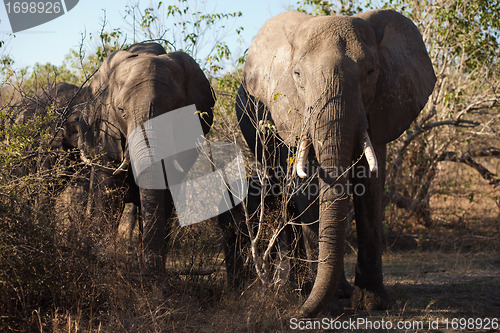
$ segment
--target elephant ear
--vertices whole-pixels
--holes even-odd
[[[94,153],[106,151],[106,156],[116,161],[122,161],[125,155],[126,137],[121,133],[117,127],[112,125],[119,123],[116,119],[118,113],[110,107],[112,106],[109,81],[117,79],[115,71],[124,60],[138,55],[127,51],[120,50],[112,53],[108,56],[94,76],[87,92],[87,102],[79,121],[79,141],[78,145],[81,150],[90,157],[94,157]]]
[[[300,137],[302,130],[302,114],[304,107],[298,96],[296,87],[293,77],[292,61],[294,49],[292,44],[298,28],[304,22],[312,18],[312,16],[297,12],[285,12],[270,19],[264,24],[253,41],[249,49],[244,71],[243,86],[247,93],[265,106],[267,110],[272,110],[272,119],[281,138],[290,146],[296,146],[296,137]],[[269,119],[269,115],[263,115]]]
[[[380,71],[375,97],[372,104],[367,106],[367,110],[372,140],[377,143],[386,143],[396,139],[407,129],[423,108],[433,90],[436,79],[433,67],[420,33],[418,29],[412,21],[400,14],[392,10],[375,10],[356,15],[371,25],[374,30],[378,40]]]
[[[198,111],[203,131],[205,135],[209,132],[213,122],[213,107],[215,103],[215,95],[209,82],[204,73],[194,59],[185,52],[178,51],[161,56],[173,59],[183,70],[185,75],[183,83],[183,87],[186,94],[186,105],[195,104]]]

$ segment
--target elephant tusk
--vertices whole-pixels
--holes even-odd
[[[128,167],[129,163],[130,165],[130,160],[129,162],[128,158],[124,158],[122,162],[118,168],[114,170],[112,174],[115,175],[116,175],[122,172],[127,171]]]
[[[173,163],[174,168],[178,171],[182,173],[184,173],[184,171],[180,164],[179,163],[175,158],[172,163]]]
[[[86,165],[91,166],[93,165],[91,161],[87,158],[83,150],[81,148],[80,150],[80,156],[82,160]]]
[[[115,175],[121,172],[126,171],[130,162],[128,158],[126,156],[118,168],[113,171],[113,175]],[[80,156],[83,162],[87,165],[92,167],[96,165],[96,164],[89,160],[86,156],[83,150],[80,150]],[[103,168],[110,169],[106,167],[105,167]]]
[[[379,171],[378,170],[378,163],[374,150],[368,134],[365,130],[362,135],[362,139],[361,143],[364,151],[365,156],[368,162],[369,168],[371,173]]]
[[[297,154],[297,160],[296,167],[297,175],[301,178],[306,178],[307,174],[305,170],[305,164],[306,164],[309,153],[310,145],[311,144],[309,140],[305,139],[301,141]]]
[[[128,165],[129,167],[130,161],[129,150],[127,149],[126,148],[122,162],[118,168],[113,171],[112,175],[116,175],[122,172],[124,172],[128,170]]]

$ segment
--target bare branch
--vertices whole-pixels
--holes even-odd
[[[423,133],[437,127],[442,126],[448,126],[448,125],[460,127],[475,127],[480,125],[480,123],[475,121],[466,120],[460,119],[454,120],[448,120],[436,122],[428,124],[421,126],[417,126],[403,141],[403,145],[399,150],[394,161],[393,166],[395,170],[400,166],[405,152],[410,144],[419,136]]]
[[[500,178],[497,178],[496,175],[491,172],[485,167],[473,159],[470,153],[465,153],[459,156],[456,152],[444,152],[438,157],[438,161],[450,161],[459,163],[463,163],[473,168],[480,173],[483,178],[488,181],[490,185],[497,187],[500,183]],[[477,156],[499,156],[500,150],[496,148],[490,148],[478,154]],[[493,155],[481,155],[481,153],[491,154]]]

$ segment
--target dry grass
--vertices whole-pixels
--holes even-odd
[[[170,254],[169,269],[200,268],[215,267],[218,271],[208,276],[171,275],[157,280],[140,279],[132,252],[124,256],[117,247],[107,253],[114,258],[105,278],[99,281],[106,292],[104,306],[89,314],[89,309],[66,311],[60,309],[40,310],[34,313],[33,322],[42,322],[40,332],[292,332],[289,320],[303,300],[300,295],[286,288],[263,295],[257,282],[240,292],[230,290],[224,286],[221,253],[215,245],[220,240],[214,223],[205,222],[188,229],[173,228],[174,240]],[[395,324],[401,321],[423,323],[426,329],[422,330],[415,329],[403,330],[408,332],[427,331],[430,322],[450,320],[457,318],[498,318],[500,309],[500,262],[499,255],[498,211],[489,204],[483,206],[487,199],[469,202],[455,193],[459,199],[452,205],[435,197],[432,202],[434,214],[440,218],[433,229],[425,229],[416,225],[407,237],[413,240],[401,245],[405,237],[386,242],[388,247],[383,259],[385,282],[392,301],[390,308],[386,311],[368,313],[355,311],[345,302],[344,314],[339,320],[344,321],[366,318],[374,322],[384,320]],[[351,282],[354,274],[355,252],[346,256],[346,273]],[[478,185],[473,190],[484,193],[488,188],[478,178]],[[438,332],[450,332],[454,330],[441,326]],[[463,210],[468,214],[454,214]]]

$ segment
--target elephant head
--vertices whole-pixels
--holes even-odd
[[[385,144],[401,135],[420,112],[432,91],[436,80],[433,68],[420,33],[413,23],[402,15],[391,10],[374,10],[355,16],[310,16],[302,13],[290,12],[279,15],[267,21],[257,34],[249,50],[245,67],[242,87],[245,91],[244,98],[240,89],[239,98],[257,100],[263,110],[274,123],[281,142],[285,142],[290,147],[297,146],[297,174],[302,177],[306,175],[305,161],[309,155],[308,150],[311,146],[319,166],[319,253],[317,275],[310,295],[300,310],[301,316],[316,316],[334,294],[338,286],[343,266],[345,223],[347,212],[347,203],[345,191],[335,189],[346,189],[346,177],[339,176],[352,165],[352,161],[364,151],[371,171],[385,168],[385,156],[378,156],[382,163],[377,167],[377,158],[371,142],[385,153]]]
[[[36,117],[46,118],[50,108],[54,108],[54,118],[49,119],[49,126],[54,134],[54,139],[51,145],[53,149],[62,149],[66,150],[76,148],[78,144],[78,120],[80,116],[80,109],[85,93],[85,89],[81,89],[72,84],[63,82],[56,82],[38,90],[33,98],[26,98],[15,108],[21,110],[16,116],[16,122],[25,122]]]
[[[175,52],[167,54],[161,45],[154,43],[142,43],[132,45],[126,50],[115,51],[107,57],[95,75],[89,87],[88,104],[82,115],[79,125],[80,134],[79,145],[83,160],[95,166],[99,186],[94,191],[97,198],[110,189],[126,188],[136,196],[130,200],[140,206],[142,211],[144,227],[143,245],[152,258],[155,270],[161,270],[166,233],[165,226],[173,208],[169,191],[140,188],[133,182],[132,171],[128,166],[130,161],[128,139],[132,132],[146,122],[154,118],[187,105],[195,104],[204,134],[208,132],[212,124],[214,99],[211,87],[206,77],[195,61],[185,52]],[[103,199],[95,205],[103,207]],[[173,143],[161,142],[165,145]]]
[[[86,157],[87,151],[94,149],[113,164],[120,160],[122,164],[118,170],[127,164],[127,136],[138,126],[148,120],[170,111],[186,105],[195,104],[199,113],[201,123],[204,133],[208,133],[213,120],[212,108],[214,104],[213,94],[208,81],[196,62],[188,54],[181,52],[166,53],[162,46],[156,43],[145,43],[131,45],[127,50],[117,51],[108,56],[96,74],[90,86],[89,104],[80,122],[80,145]]]

